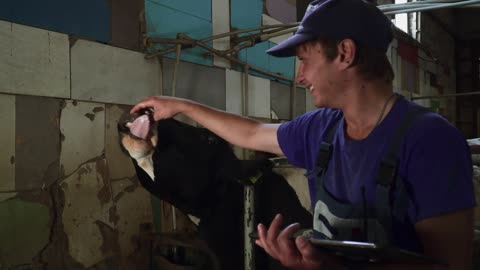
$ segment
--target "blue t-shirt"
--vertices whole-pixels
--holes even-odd
[[[430,112],[419,116],[405,136],[399,155],[399,175],[404,181],[411,200],[408,211],[409,227],[402,224],[393,224],[394,245],[414,251],[421,251],[422,247],[414,229],[414,224],[423,219],[457,210],[474,207],[475,201],[473,189],[471,155],[467,144],[462,134],[440,115]],[[280,126],[277,133],[279,145],[291,164],[309,170],[314,168],[320,144],[326,135],[324,130],[341,121],[333,139],[333,152],[325,177],[325,188],[338,201],[357,205],[362,203],[363,197],[362,188],[365,187],[367,204],[375,205],[376,177],[380,161],[385,155],[396,128],[410,108],[418,105],[399,96],[384,120],[364,140],[352,140],[345,137],[343,113],[339,110],[331,109],[319,109],[305,114]],[[315,205],[315,179],[308,179],[312,204]]]

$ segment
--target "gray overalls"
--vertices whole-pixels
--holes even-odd
[[[407,112],[395,131],[386,154],[381,160],[376,179],[376,196],[374,205],[367,205],[366,200],[360,205],[353,205],[342,203],[333,198],[325,188],[324,183],[325,173],[328,169],[328,165],[333,151],[333,138],[341,121],[339,120],[328,128],[325,133],[327,134],[321,144],[314,169],[306,173],[307,177],[316,177],[316,200],[313,225],[315,238],[324,239],[344,240],[370,242],[384,246],[392,243],[392,224],[394,220],[403,222],[406,218],[410,199],[405,189],[404,182],[398,174],[399,153],[405,136],[415,120],[428,110],[424,108],[416,107]]]

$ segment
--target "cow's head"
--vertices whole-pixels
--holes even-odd
[[[153,119],[152,113],[149,109],[145,109],[136,114],[124,114],[120,119],[117,126],[119,133],[120,143],[124,152],[136,160],[146,157],[152,154],[157,143],[156,123]]]
[[[154,122],[149,111],[143,111],[143,113],[131,116],[127,115],[121,117],[118,127],[122,149],[131,157],[136,160],[137,174],[143,185],[152,193],[158,197],[171,203],[185,212],[200,217],[215,205],[226,199],[220,197],[229,195],[226,189],[230,189],[232,185],[240,186],[236,182],[243,178],[244,170],[241,162],[236,158],[230,145],[225,141],[206,129],[191,126],[173,119],[162,120]],[[147,174],[154,175],[154,183],[138,167],[145,168],[140,165],[140,159],[150,159],[153,165],[152,172]]]

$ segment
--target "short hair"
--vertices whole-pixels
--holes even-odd
[[[395,75],[390,62],[387,57],[385,52],[379,49],[372,48],[355,43],[356,47],[356,54],[352,66],[356,66],[360,75],[363,79],[371,81],[372,80],[382,80],[387,83],[392,83]],[[329,61],[333,61],[338,55],[338,48],[339,40],[333,40],[320,38],[313,41],[313,43],[318,42],[322,46],[325,56]]]

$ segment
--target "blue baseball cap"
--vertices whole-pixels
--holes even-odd
[[[386,52],[393,37],[392,22],[375,5],[363,0],[315,0],[310,3],[302,20],[295,34],[277,45],[266,51],[270,55],[278,57],[287,57],[296,55],[296,47],[308,41],[320,38],[335,40],[352,39],[358,44],[382,50]]]

